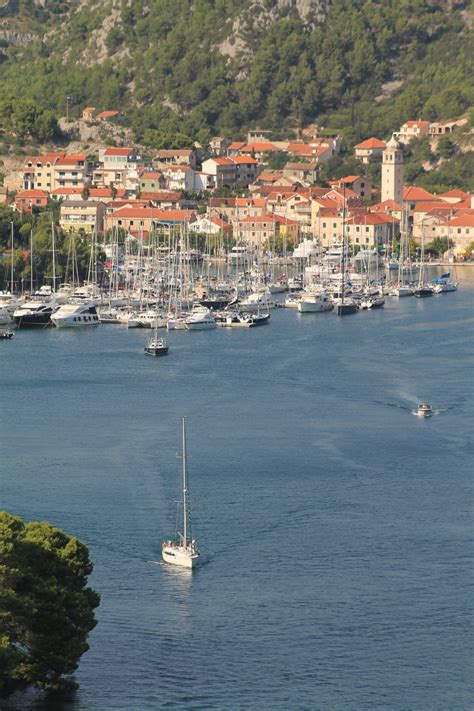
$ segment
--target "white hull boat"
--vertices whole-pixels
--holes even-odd
[[[77,327],[96,326],[100,323],[95,306],[92,302],[86,303],[82,302],[76,303],[63,304],[51,317],[51,320],[57,328],[70,328]]]
[[[299,313],[318,313],[330,311],[333,309],[333,305],[326,293],[321,293],[317,294],[303,294],[298,302],[297,307]]]
[[[178,531],[176,537],[172,539],[165,540],[162,545],[162,555],[163,561],[169,564],[189,569],[193,569],[197,564],[199,557],[199,553],[196,542],[192,534],[191,525],[189,499],[189,487],[188,483],[187,460],[186,433],[186,418],[182,417],[182,470],[183,492],[181,504],[182,508],[182,531]]]

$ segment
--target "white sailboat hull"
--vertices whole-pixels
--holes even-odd
[[[185,568],[191,569],[196,566],[200,554],[189,547],[185,549],[183,546],[174,546],[163,543],[162,554],[163,561],[169,564]]]

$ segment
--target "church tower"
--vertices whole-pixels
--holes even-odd
[[[383,203],[386,200],[393,200],[401,205],[403,198],[403,152],[393,134],[391,140],[389,140],[383,153],[382,163],[381,184],[381,199]]]

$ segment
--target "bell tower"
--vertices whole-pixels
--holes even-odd
[[[403,179],[404,175],[403,162],[403,152],[394,135],[390,138],[383,153],[382,163],[381,184],[381,198],[382,202],[386,200],[393,200],[401,205],[403,198]]]

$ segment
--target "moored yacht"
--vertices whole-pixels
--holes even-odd
[[[57,302],[51,298],[47,298],[38,294],[19,306],[14,312],[13,317],[16,325],[20,327],[31,326],[46,326],[51,324],[51,316],[58,310],[59,306]]]
[[[56,327],[61,328],[65,328],[91,326],[99,325],[100,321],[95,306],[92,302],[86,303],[81,300],[77,301],[72,301],[59,307],[59,309],[51,316],[51,320]]]
[[[297,308],[300,313],[317,313],[329,311],[333,310],[333,304],[326,292],[322,292],[306,293],[304,291],[297,303]]]
[[[216,321],[210,310],[200,305],[195,305],[192,312],[185,320],[188,330],[207,330],[216,328]]]

